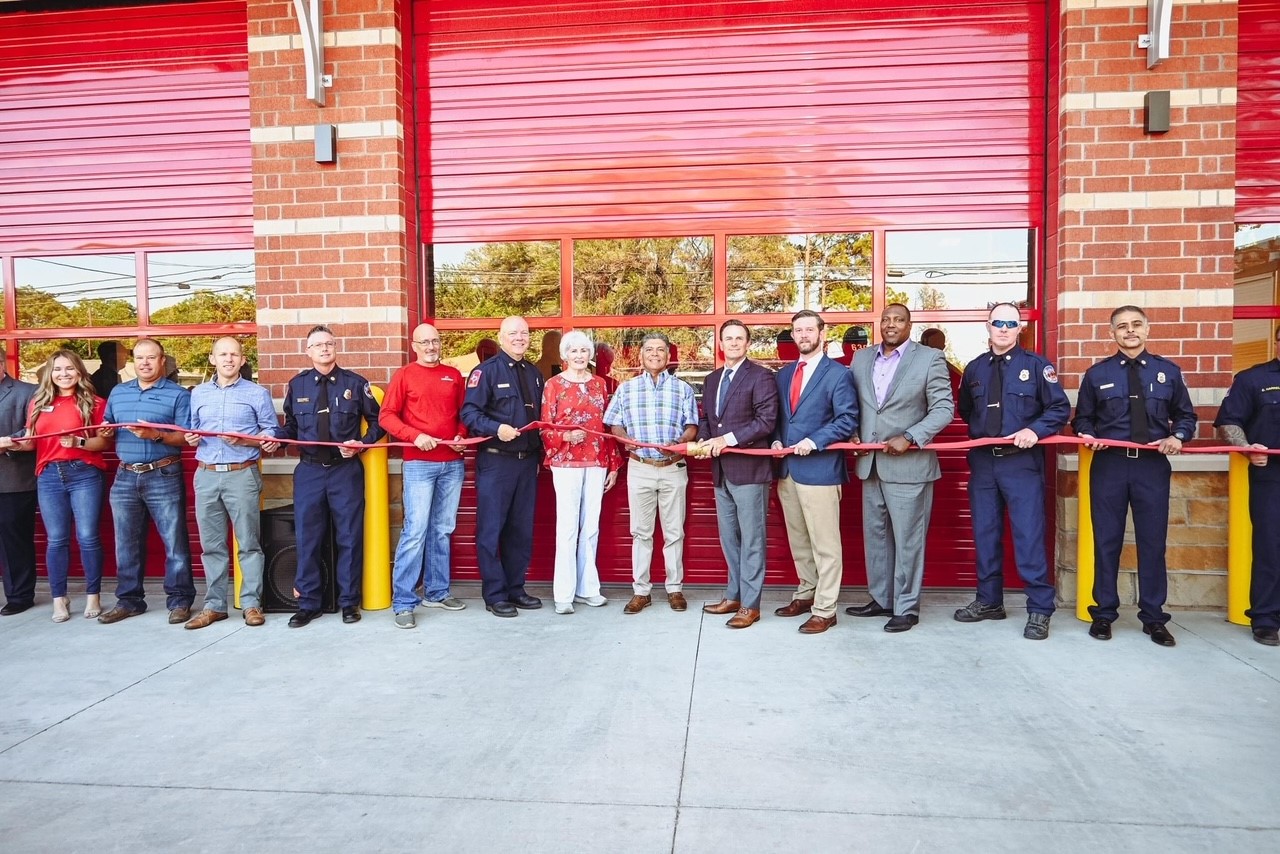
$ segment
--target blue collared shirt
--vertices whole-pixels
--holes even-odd
[[[146,422],[158,424],[170,424],[186,430],[190,425],[190,395],[185,388],[163,377],[147,389],[141,388],[137,378],[118,384],[111,390],[103,420],[111,424]],[[116,452],[121,462],[128,464],[144,464],[179,455],[180,449],[159,442],[142,439],[125,429],[116,431]]]
[[[656,384],[647,372],[622,383],[603,416],[605,424],[623,426],[631,438],[637,441],[667,445],[677,442],[688,426],[699,424],[694,390],[688,383],[664,371],[659,375]],[[639,448],[632,452],[648,459],[662,459],[666,456],[655,448]]]
[[[270,394],[266,388],[251,381],[237,377],[230,385],[222,386],[215,379],[193,388],[190,399],[192,430],[255,435],[268,434],[274,436],[278,435],[278,424]],[[240,463],[258,459],[261,451],[257,446],[231,445],[219,437],[204,436],[197,447],[196,460],[209,464]]]

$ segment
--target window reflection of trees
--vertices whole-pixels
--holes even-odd
[[[821,311],[868,311],[872,305],[872,276],[873,236],[870,232],[790,235],[731,236],[727,248],[728,310],[732,312],[788,312],[805,308]]]
[[[707,237],[576,240],[573,248],[574,313],[580,315],[703,314],[712,311],[713,283],[713,240]]]
[[[511,315],[530,317],[554,316],[560,313],[560,244],[556,241],[527,241],[434,247],[432,275],[437,316],[443,318],[501,318]]]

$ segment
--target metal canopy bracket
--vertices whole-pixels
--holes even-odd
[[[1145,42],[1140,38],[1139,46],[1147,48],[1147,68],[1154,68],[1157,64],[1171,56],[1171,20],[1174,0],[1148,0],[1148,31]]]
[[[325,85],[323,39],[324,39],[321,0],[293,0],[293,4],[298,20],[303,44],[304,62],[307,82],[306,93],[307,97],[319,106],[325,106]]]

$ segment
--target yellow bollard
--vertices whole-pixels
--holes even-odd
[[[365,490],[364,537],[364,559],[362,605],[363,610],[383,610],[391,607],[391,562],[389,522],[388,453],[385,436],[378,444],[363,452],[361,456],[364,469]],[[384,395],[383,390],[373,385],[372,390],[376,400],[381,403]]]
[[[1234,624],[1247,626],[1251,623],[1244,613],[1249,608],[1252,561],[1252,525],[1249,510],[1249,458],[1243,453],[1230,453],[1229,460],[1228,570],[1227,585],[1228,605],[1227,620]]]
[[[1083,446],[1079,446],[1078,483],[1077,496],[1078,508],[1077,531],[1077,597],[1076,616],[1080,621],[1091,622],[1092,618],[1088,610],[1094,603],[1092,593],[1095,572],[1094,553],[1094,540],[1091,519],[1090,470],[1094,452]]]

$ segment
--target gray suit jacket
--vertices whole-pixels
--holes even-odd
[[[31,399],[36,389],[35,385],[16,380],[6,373],[0,381],[0,435],[14,435],[24,429]],[[28,492],[36,489],[34,470],[35,453],[13,451],[8,453],[0,453],[0,493]]]
[[[941,351],[912,342],[906,348],[883,403],[877,406],[872,377],[873,364],[880,347],[870,347],[856,352],[851,368],[859,396],[860,414],[860,440],[865,443],[880,443],[908,432],[919,446],[925,446],[952,421],[954,404],[946,361]],[[941,475],[936,452],[914,450],[897,458],[878,451],[857,457],[856,472],[858,479],[866,480],[874,469],[881,481],[902,483],[922,483],[939,479]]]

